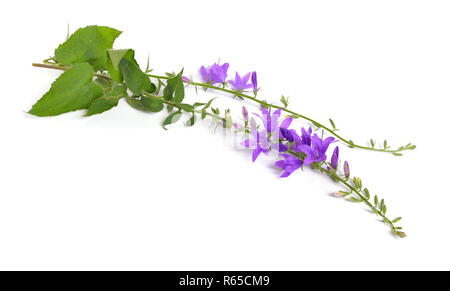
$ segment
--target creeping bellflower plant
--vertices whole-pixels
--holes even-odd
[[[372,195],[359,177],[351,177],[349,164],[346,160],[341,167],[340,159],[341,155],[339,146],[335,146],[331,154],[330,146],[335,143],[353,148],[389,153],[400,157],[405,151],[415,149],[415,145],[409,144],[396,148],[389,146],[386,140],[381,147],[372,139],[369,146],[358,144],[338,133],[335,122],[329,118],[329,126],[288,108],[291,99],[282,95],[279,105],[257,98],[259,90],[256,70],[241,77],[237,72],[234,79],[228,79],[229,63],[200,66],[200,82],[182,75],[184,71],[162,75],[153,74],[149,66],[142,71],[134,57],[135,53],[132,49],[113,49],[113,43],[122,32],[109,27],[89,26],[78,30],[56,49],[53,57],[32,65],[41,68],[61,70],[62,74],[52,85],[49,91],[33,105],[29,113],[38,116],[53,116],[76,110],[85,110],[85,116],[100,114],[117,106],[122,98],[133,108],[140,111],[151,113],[167,111],[167,115],[162,124],[164,129],[186,116],[185,126],[191,127],[200,119],[210,118],[217,126],[221,126],[237,134],[243,134],[242,147],[252,150],[252,161],[255,162],[263,153],[268,156],[271,152],[278,157],[273,166],[280,169],[281,178],[290,178],[303,171],[309,169],[330,177],[340,189],[334,193],[338,197],[344,197],[352,202],[363,203],[389,226],[393,234],[399,237],[407,236],[397,224],[402,218],[388,219],[386,201],[377,195]],[[212,105],[215,98],[190,103],[184,100],[187,87],[202,88],[206,90],[220,91],[238,99],[232,102],[247,101],[258,105],[258,112],[249,113],[247,107],[243,105],[240,121],[234,120],[230,109],[222,110]],[[305,120],[310,126],[294,128],[293,120]],[[247,91],[253,92],[254,96],[247,95]]]

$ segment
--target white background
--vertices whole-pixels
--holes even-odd
[[[0,162],[0,269],[67,270],[285,270],[450,269],[449,163],[448,100],[450,92],[450,3],[446,1],[125,1],[4,1],[0,10],[1,33]],[[60,73],[31,67],[31,63],[49,57],[66,36],[67,24],[73,30],[91,24],[112,26],[124,32],[116,42],[115,48],[134,48],[143,67],[148,54],[155,72],[177,71],[184,67],[186,73],[198,79],[198,67],[220,60],[231,63],[230,73],[258,70],[262,98],[276,102],[282,93],[292,98],[291,109],[325,122],[332,116],[343,135],[364,144],[371,138],[397,145],[413,142],[418,148],[402,157],[341,147],[342,158],[350,161],[352,174],[359,176],[371,191],[385,198],[390,218],[402,216],[407,239],[395,239],[381,222],[362,205],[335,198],[329,195],[340,188],[333,181],[308,169],[297,172],[287,179],[280,179],[281,171],[273,166],[274,157],[263,157],[252,165],[249,151],[236,148],[234,139],[214,131],[208,121],[187,129],[180,123],[165,132],[160,126],[164,114],[145,114],[132,109],[124,102],[104,115],[84,118],[80,111],[53,118],[36,118],[25,113]],[[211,97],[220,97],[216,105],[222,108],[234,105],[233,115],[238,116],[241,104],[220,93],[198,94],[189,89],[189,100],[206,100]],[[296,127],[309,125],[299,121]]]

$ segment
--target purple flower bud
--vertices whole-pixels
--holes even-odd
[[[339,147],[336,147],[333,153],[331,160],[331,166],[335,169],[336,169],[339,161]]]
[[[237,123],[234,123],[233,125],[236,130],[240,131],[243,127],[243,126]]]
[[[183,83],[184,82],[188,83],[192,82],[188,77],[184,76],[182,76]]]
[[[257,75],[256,71],[253,71],[251,76],[251,80],[254,92],[255,90],[255,93],[258,89],[257,79]]]
[[[246,121],[247,121],[249,117],[248,111],[246,107],[244,105],[242,108],[242,114],[245,122]]]
[[[350,173],[349,164],[346,160],[344,163],[344,173],[346,178],[349,178],[350,177]]]

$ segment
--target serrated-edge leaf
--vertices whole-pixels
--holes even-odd
[[[92,81],[94,74],[92,66],[87,63],[82,63],[80,64],[75,64],[56,79],[51,86],[50,90],[40,99],[35,103],[29,113],[38,116],[53,116],[81,109],[86,109],[91,103],[93,99],[102,95],[103,91],[101,87]]]
[[[86,26],[88,27],[81,28],[76,31],[63,43],[55,50],[55,55],[54,57],[57,63],[64,65],[69,65],[86,62],[91,64],[96,72],[97,71],[105,68],[106,64],[106,50],[111,49],[115,40],[122,32],[112,28],[104,26]]]

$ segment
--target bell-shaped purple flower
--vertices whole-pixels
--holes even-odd
[[[280,127],[280,133],[281,137],[282,137],[288,141],[290,142],[294,142],[294,137],[290,130],[289,130],[285,128]]]
[[[302,144],[309,146],[311,146],[312,139],[311,137],[312,133],[312,129],[310,126],[307,132],[305,129],[306,128],[301,128],[302,134],[301,136]]]
[[[306,154],[307,156],[304,160],[304,164],[307,165],[311,164],[314,162],[322,162],[326,160],[327,158],[326,153],[328,148],[331,143],[335,141],[334,137],[329,137],[324,140],[323,140],[316,134],[314,134],[313,138],[312,136],[311,147],[304,145],[300,145],[300,150]]]
[[[278,167],[284,169],[284,173],[281,176],[282,178],[287,177],[292,174],[295,170],[299,169],[302,165],[302,161],[297,157],[287,154],[282,154],[280,155],[284,157],[284,160],[278,161],[274,165]]]
[[[252,161],[254,162],[262,152],[267,155],[269,152],[269,148],[270,144],[268,139],[267,136],[267,132],[263,130],[263,131],[260,132],[255,129],[255,123],[254,119],[251,119],[250,122],[251,134],[250,138],[246,139],[240,144],[246,148],[253,149],[252,157]]]
[[[228,80],[228,82],[232,85],[235,90],[240,91],[247,89],[252,87],[252,84],[249,84],[250,75],[251,73],[246,74],[245,76],[241,78],[241,77],[236,71],[235,76],[235,80]]]
[[[203,65],[200,69],[201,76],[204,83],[208,83],[213,84],[226,82],[225,81],[228,75],[227,73],[229,66],[228,62],[222,65],[216,63],[206,69]]]
[[[331,166],[335,169],[337,169],[337,167],[339,160],[339,147],[336,147],[334,150],[333,154],[331,158]]]
[[[276,110],[275,112],[271,113],[271,108],[270,106],[268,110],[261,106],[261,110],[262,116],[255,114],[256,115],[261,118],[265,127],[266,131],[271,134],[274,135],[274,138],[278,138],[279,134],[279,127],[278,120],[280,117],[281,113],[281,109]]]

